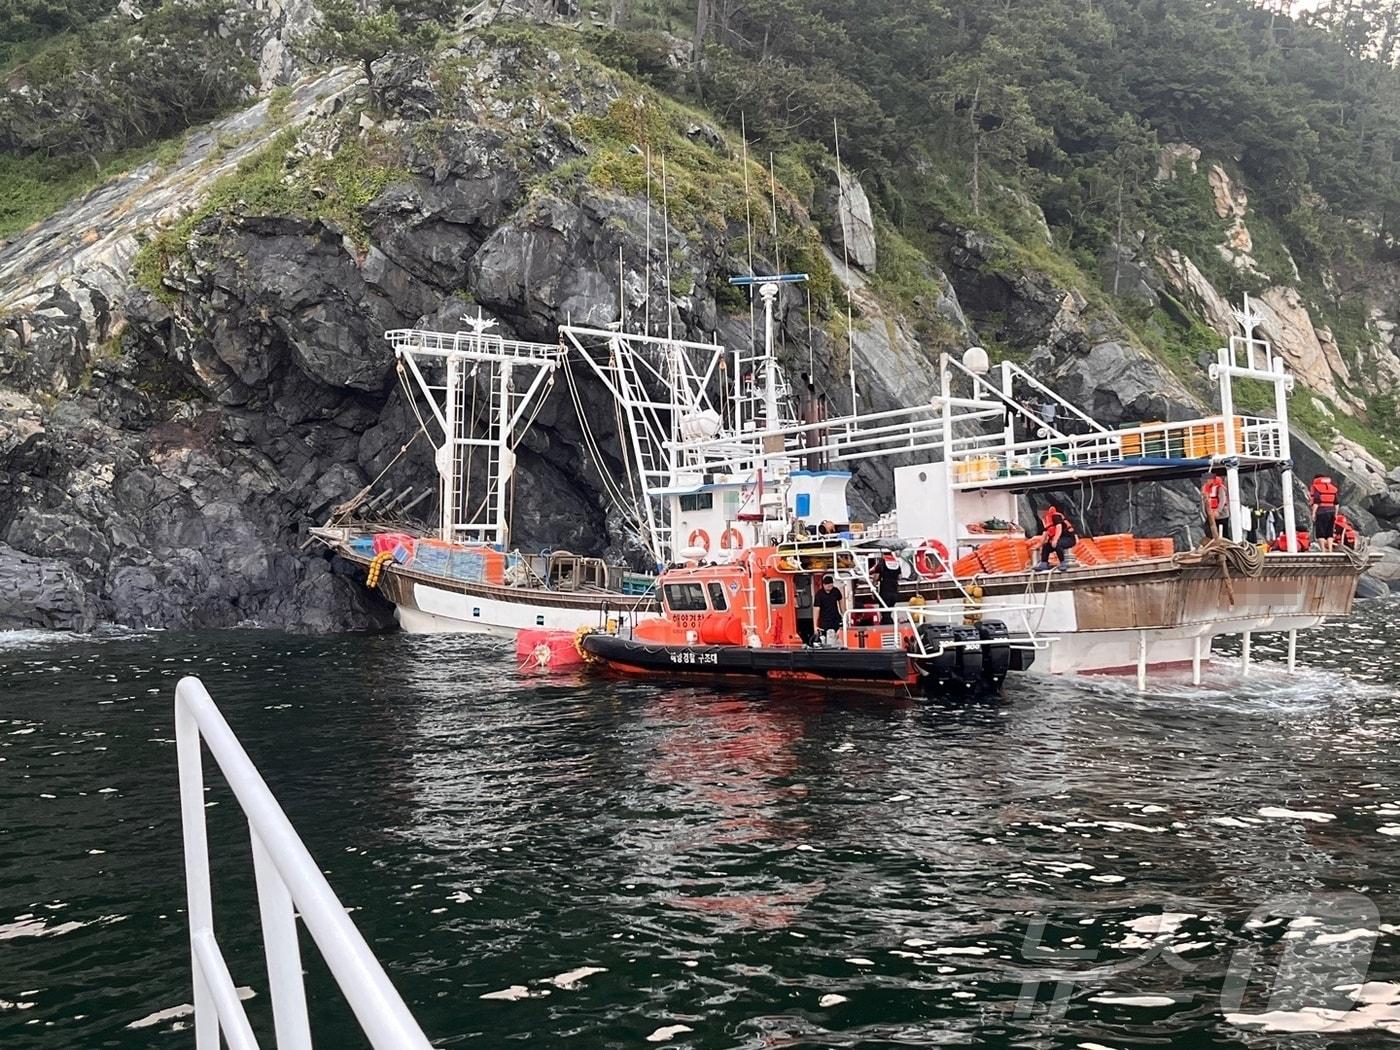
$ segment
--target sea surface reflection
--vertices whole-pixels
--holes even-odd
[[[1400,605],[1372,602],[1350,621],[1304,639],[1300,674],[1265,665],[1241,682],[1222,664],[1200,689],[1171,676],[1140,695],[1128,679],[1025,680],[998,705],[953,707],[858,696],[753,693],[517,675],[511,653],[479,639],[392,636],[313,639],[255,632],[119,634],[82,639],[35,633],[0,635],[0,1044],[5,1048],[190,1046],[188,965],[170,696],[181,674],[201,676],[428,1033],[439,1046],[526,1040],[600,1048],[660,1042],[697,1047],[956,1045],[1063,1047],[1316,1045],[1376,1041],[1400,1031],[1400,768],[1400,669],[1393,655]],[[265,1045],[272,1045],[246,828],[222,785],[209,794],[220,937]],[[363,1045],[323,968],[307,949],[318,1046]],[[1280,641],[1262,638],[1254,655],[1281,661]]]

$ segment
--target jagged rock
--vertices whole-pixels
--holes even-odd
[[[1137,250],[1134,246],[1114,244],[1110,246],[1100,259],[1100,276],[1103,289],[1111,294],[1121,298],[1140,301],[1155,307],[1159,303],[1158,293],[1162,286],[1161,275],[1152,265],[1139,259]]]
[[[1350,373],[1334,344],[1324,346],[1297,289],[1275,285],[1251,300],[1259,319],[1259,326],[1302,383],[1310,389],[1325,395],[1346,413],[1353,414],[1352,399],[1337,388],[1337,380],[1350,381]]]
[[[1370,575],[1389,586],[1392,591],[1400,591],[1400,551],[1392,548],[1383,548],[1381,552],[1381,559],[1369,568]]]
[[[1243,187],[1236,185],[1220,164],[1211,164],[1207,175],[1217,215],[1222,219],[1242,218],[1247,214],[1248,199]]]
[[[25,629],[30,628],[86,631],[94,627],[101,611],[87,594],[77,573],[67,562],[59,559],[34,557],[0,544],[0,629]]]
[[[1385,547],[1400,548],[1400,531],[1396,530],[1383,530],[1376,533],[1370,537],[1372,545],[1378,547]]]
[[[1389,522],[1400,522],[1400,484],[1392,481],[1386,489],[1372,493],[1367,502],[1367,506],[1371,513],[1377,517]]]
[[[842,169],[838,184],[835,170],[830,172],[831,184],[820,187],[814,204],[822,220],[822,227],[833,253],[843,257],[849,257],[851,263],[872,274],[877,267],[877,248],[873,217],[869,201],[860,181]]]
[[[1220,294],[1189,257],[1174,249],[1169,249],[1159,256],[1156,261],[1168,284],[1190,305],[1197,307],[1208,324],[1224,339],[1238,333],[1238,326],[1233,309],[1227,300]]]
[[[1191,175],[1197,174],[1199,162],[1202,154],[1200,149],[1185,143],[1169,143],[1161,146],[1158,153],[1158,165],[1155,177],[1156,181],[1167,181],[1174,178],[1179,165],[1183,160],[1188,162]]]

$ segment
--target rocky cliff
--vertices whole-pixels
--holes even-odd
[[[85,627],[100,621],[168,627],[264,624],[316,631],[384,626],[388,611],[342,568],[304,545],[305,528],[375,477],[399,488],[432,484],[426,443],[410,444],[416,425],[397,384],[383,330],[418,325],[451,329],[479,307],[519,338],[551,340],[559,322],[671,321],[689,337],[748,340],[748,307],[731,296],[724,278],[747,267],[742,151],[735,132],[601,62],[577,33],[495,25],[425,58],[386,57],[375,68],[375,99],[351,70],[315,73],[190,136],[176,159],[138,168],[74,202],[0,248],[0,626]],[[1180,252],[1148,258],[1143,245],[1123,244],[1102,275],[1117,300],[969,225],[944,224],[938,244],[916,249],[879,217],[856,179],[840,186],[828,158],[808,157],[777,180],[778,239],[759,236],[761,261],[812,272],[811,290],[782,300],[782,342],[796,372],[813,359],[818,385],[844,390],[844,303],[851,296],[862,403],[876,408],[931,394],[937,353],[977,341],[1018,357],[1107,422],[1197,415],[1205,390],[1203,361],[1151,343],[1156,316],[1166,310],[1173,332],[1206,322],[1224,336],[1233,316],[1200,265]],[[1395,302],[1366,299],[1368,343],[1348,360],[1284,274],[1264,274],[1252,252],[1248,199],[1220,168],[1208,169],[1221,206],[1221,260],[1261,273],[1260,323],[1285,351],[1322,422],[1298,458],[1304,474],[1325,461],[1345,475],[1349,506],[1370,530],[1400,524],[1400,474],[1328,421],[1364,412],[1368,377],[1400,375],[1393,342]],[[631,540],[604,500],[599,475],[620,465],[590,459],[562,385],[551,394],[522,451],[515,495],[516,542],[628,554]],[[1187,485],[1129,511],[1098,501],[1081,508],[1091,529],[1118,528],[1130,513],[1174,524],[1196,516]],[[646,146],[668,158],[669,238],[646,207]],[[862,469],[856,495],[875,508],[889,495],[888,477]],[[1187,148],[1164,159],[1162,179],[1204,162]],[[263,41],[265,65],[289,76],[289,51]],[[766,190],[751,189],[759,215],[773,210]],[[1400,580],[1400,550],[1383,568]],[[669,254],[671,304],[662,277]]]

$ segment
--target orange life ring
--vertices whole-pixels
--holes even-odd
[[[925,540],[923,544],[916,550],[914,557],[914,566],[919,575],[928,578],[936,578],[944,574],[949,560],[949,554],[945,545],[939,540],[930,538]],[[930,559],[929,552],[937,554],[937,560]]]
[[[721,549],[727,550],[732,549],[737,550],[742,549],[744,544],[742,535],[736,528],[730,527],[723,533],[720,543]]]
[[[688,541],[688,546],[692,547],[699,546],[708,554],[710,550],[710,538],[705,530],[697,528],[691,532]]]

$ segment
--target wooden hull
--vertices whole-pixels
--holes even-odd
[[[611,617],[630,623],[639,615],[651,615],[660,611],[655,599],[601,591],[563,591],[540,588],[500,586],[432,575],[390,564],[380,574],[378,589],[395,607],[400,628],[410,633],[455,633],[482,634],[511,638],[521,629],[538,628],[573,631],[583,627],[602,628]],[[367,570],[371,559],[339,549],[341,556]]]
[[[1209,653],[1212,638],[1256,632],[1303,630],[1318,626],[1326,618],[1350,613],[1362,568],[1341,554],[1269,554],[1258,577],[1227,576],[1218,565],[1178,565],[1168,558],[1093,567],[1077,567],[1065,572],[1023,573],[978,577],[987,601],[1025,596],[1045,603],[1043,608],[1029,614],[1029,625],[1053,643],[1034,668],[1041,673],[1112,672],[1136,671],[1144,657],[1148,668],[1187,666]],[[936,581],[908,589],[932,603],[961,603],[961,596],[950,582]]]

